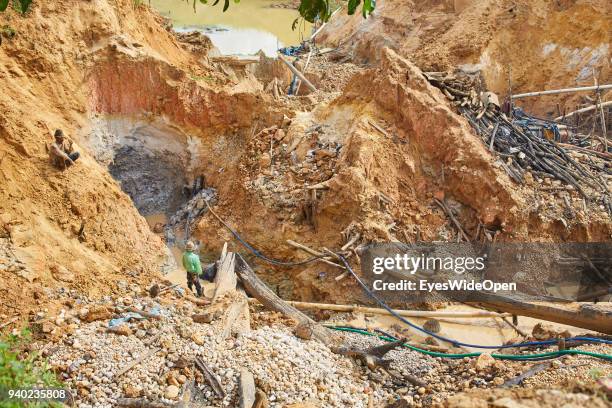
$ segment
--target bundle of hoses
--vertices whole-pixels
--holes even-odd
[[[335,254],[349,272],[367,294],[371,298],[395,317],[409,326],[433,337],[456,346],[461,346],[470,348],[493,349],[552,346],[559,343],[557,339],[490,346],[465,343],[441,336],[411,322],[401,316],[368,288],[353,270],[342,254]],[[295,262],[278,260],[265,256],[249,244],[231,227],[213,211],[209,203],[205,200],[206,205],[211,213],[223,226],[227,228],[238,241],[255,256],[269,263],[279,266],[296,266],[315,261],[325,256],[318,256]],[[516,360],[529,360],[534,361],[558,357],[564,355],[578,354],[590,356],[612,361],[612,354],[601,354],[578,350],[559,350],[559,351],[527,355],[490,354],[493,358]],[[405,346],[416,351],[438,357],[453,358],[474,357],[483,353],[472,353],[454,354],[433,352],[408,345]],[[612,341],[591,337],[580,337],[565,338],[565,342],[585,342],[606,344],[611,345]],[[350,331],[362,334],[374,335],[361,329],[333,326],[332,329],[346,331]],[[384,335],[380,339],[391,341],[397,340]]]
[[[503,360],[526,361],[535,361],[551,359],[566,355],[584,355],[602,359],[612,361],[612,355],[591,352],[579,350],[559,350],[555,351],[542,353],[522,355],[509,354],[491,353],[491,357]],[[407,344],[403,344],[404,347],[414,351],[435,357],[458,359],[469,357],[477,357],[483,354],[479,352],[465,353],[450,353],[436,352],[423,349]],[[387,334],[376,334],[364,329],[343,326],[325,325],[325,327],[335,330],[345,332],[356,333],[362,335],[379,337],[382,340],[390,342],[397,341],[398,339]]]

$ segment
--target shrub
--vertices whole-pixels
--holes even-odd
[[[29,330],[25,329],[18,335],[9,334],[0,337],[0,390],[15,389],[24,389],[36,387],[52,388],[62,388],[63,384],[58,380],[55,374],[48,366],[47,362],[39,356],[37,352],[33,351],[28,352],[26,347],[31,340],[31,336]],[[16,400],[14,401],[0,401],[0,406],[8,408],[19,407],[23,407],[23,402]],[[40,402],[27,405],[31,407],[62,406],[60,404],[52,403],[44,403]]]

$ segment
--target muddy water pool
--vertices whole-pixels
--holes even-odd
[[[216,6],[196,2],[195,12],[192,2],[173,0],[152,0],[150,4],[164,16],[173,20],[174,30],[181,31],[201,30],[207,35],[223,55],[247,55],[254,54],[262,49],[267,56],[274,56],[278,48],[290,45],[298,45],[303,38],[310,35],[311,28],[310,24],[300,24],[296,29],[292,31],[292,23],[299,15],[295,9],[273,7],[283,3],[282,1],[260,0],[245,0],[235,4],[232,0],[229,10],[223,12],[222,2]]]

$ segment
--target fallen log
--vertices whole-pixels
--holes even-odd
[[[266,307],[272,310],[277,311],[297,322],[298,324],[311,325],[314,338],[329,346],[333,346],[341,341],[339,336],[316,322],[277,296],[265,283],[260,280],[244,259],[238,254],[236,271],[248,294],[256,298]]]
[[[435,311],[401,310],[393,309],[396,313],[403,317],[436,318],[493,318],[510,317],[512,313],[500,313],[480,310],[463,312],[459,311],[450,311],[446,312],[442,311]],[[341,312],[350,312],[367,314],[390,315],[392,314],[385,309],[353,305],[331,304],[291,301],[285,301],[287,304],[303,310],[327,310]],[[249,303],[258,303],[259,299],[249,298]]]
[[[612,307],[605,310],[591,307],[587,304],[580,305],[578,310],[573,310],[548,304],[534,303],[496,294],[484,292],[480,292],[478,302],[471,302],[467,304],[476,303],[488,309],[501,311],[517,315],[526,316],[534,318],[563,324],[595,331],[607,334],[612,334]]]

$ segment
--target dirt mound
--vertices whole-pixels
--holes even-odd
[[[331,21],[321,34],[320,41],[343,46],[358,60],[371,62],[378,60],[384,47],[389,47],[411,60],[424,71],[452,70],[458,67],[467,71],[481,70],[489,89],[501,95],[508,95],[508,78],[512,80],[513,93],[593,85],[593,72],[597,75],[601,84],[610,81],[608,2],[596,0],[550,1],[514,1],[437,0],[416,2],[411,0],[379,2],[376,12],[365,22],[360,15],[350,17],[340,14]],[[574,95],[557,96],[520,101],[522,105],[535,113],[557,115],[558,109],[570,111],[582,97]]]
[[[60,287],[77,288],[93,295],[113,291],[112,281],[135,278],[147,280],[166,256],[166,250],[160,239],[149,231],[149,227],[104,167],[95,161],[83,136],[87,134],[91,111],[88,81],[96,53],[107,48],[122,48],[172,61],[176,67],[194,67],[189,71],[200,74],[204,71],[163,26],[161,17],[144,7],[135,7],[131,0],[92,2],[67,1],[33,3],[31,11],[23,17],[10,9],[0,15],[1,25],[8,27],[16,34],[4,40],[0,49],[0,109],[3,113],[0,119],[0,235],[1,245],[0,262],[2,310],[17,304],[26,314],[28,303],[40,302],[45,298],[42,287],[48,292]],[[81,155],[77,165],[63,172],[51,168],[46,149],[55,128],[61,128],[74,142]]]
[[[428,82],[417,67],[388,49],[382,53],[380,67],[356,74],[338,98],[309,112],[303,112],[258,133],[248,140],[247,151],[239,162],[241,184],[234,189],[231,198],[220,195],[219,212],[253,244],[263,251],[281,257],[299,257],[284,241],[289,239],[310,244],[314,247],[329,246],[339,247],[357,232],[363,241],[455,241],[459,233],[434,199],[445,201],[470,237],[511,241],[607,240],[612,228],[604,209],[592,202],[586,211],[578,192],[549,189],[532,179],[525,186],[513,182],[465,120],[453,111],[445,96]],[[320,272],[328,267],[319,264],[301,272],[298,286],[304,297],[319,298],[333,292],[341,299],[345,289],[329,278],[319,279]],[[227,229],[211,234],[220,225],[213,217],[203,217],[195,233],[214,247],[232,238]],[[569,218],[564,196],[574,214]]]

